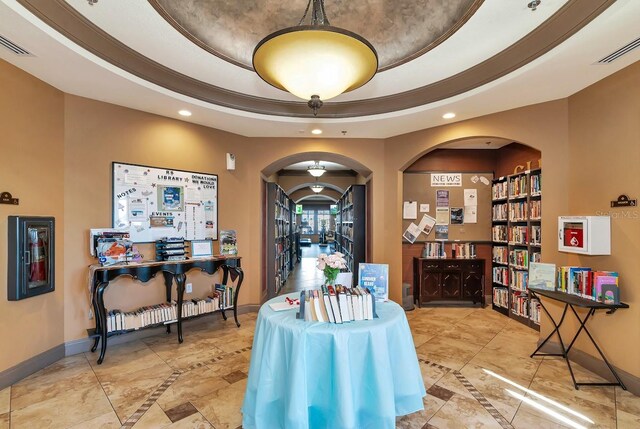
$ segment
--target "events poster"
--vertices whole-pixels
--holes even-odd
[[[449,191],[447,190],[437,190],[436,193],[436,207],[449,207]]]
[[[165,237],[183,237],[188,240],[218,239],[218,204],[217,200],[218,190],[218,176],[214,174],[193,172],[113,162],[112,166],[113,192],[113,228],[129,228],[131,240],[137,243],[152,242]]]

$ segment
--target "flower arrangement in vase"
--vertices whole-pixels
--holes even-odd
[[[339,252],[334,253],[329,255],[323,253],[318,256],[316,265],[319,270],[323,271],[324,277],[324,283],[327,285],[334,285],[337,276],[341,269],[346,268],[346,261],[343,254]]]

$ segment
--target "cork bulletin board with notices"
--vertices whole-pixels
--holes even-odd
[[[445,241],[491,241],[491,183],[493,179],[493,173],[489,172],[468,173],[412,172],[403,174],[403,232],[407,230],[411,223],[419,225],[425,214],[436,222],[428,236],[423,232],[418,235],[415,242],[436,241],[436,232],[446,231],[446,239],[440,234],[438,239]],[[403,238],[404,243],[409,241]]]
[[[112,197],[113,211],[113,228],[129,228],[131,240],[137,243],[152,242],[165,237],[183,237],[188,240],[218,239],[218,178],[216,174],[204,173],[113,162],[112,167],[113,193]]]

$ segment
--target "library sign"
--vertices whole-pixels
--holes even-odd
[[[431,173],[431,187],[462,187],[462,173]]]

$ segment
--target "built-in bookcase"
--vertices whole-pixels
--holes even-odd
[[[529,297],[528,288],[529,262],[540,262],[542,248],[541,231],[542,205],[541,170],[537,169],[498,178],[492,182],[492,232],[493,248],[492,252],[493,292],[493,308],[531,327],[539,329],[539,302]]]
[[[352,185],[347,189],[338,202],[338,212],[336,216],[336,250],[344,254],[348,271],[352,272],[354,281],[357,281],[359,263],[366,262],[366,190],[365,185]]]
[[[265,206],[266,224],[266,240],[265,263],[266,271],[265,275],[267,298],[275,297],[283,287],[297,260],[295,254],[295,204],[277,183],[267,183],[266,190]]]

